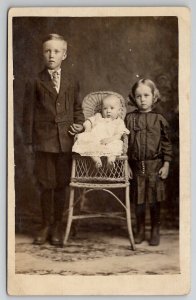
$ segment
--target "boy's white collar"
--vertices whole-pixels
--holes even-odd
[[[62,74],[61,73],[61,68],[57,69],[59,70],[52,70],[48,69],[49,74],[51,75],[55,72],[57,72],[58,75]]]

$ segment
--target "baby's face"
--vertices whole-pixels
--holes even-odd
[[[102,116],[105,118],[109,118],[114,119],[118,118],[118,117],[120,113],[120,100],[112,96],[108,97],[103,100],[102,112]]]
[[[46,41],[43,45],[43,51],[44,61],[47,68],[51,70],[57,70],[60,68],[62,61],[66,58],[67,54],[66,55],[67,51],[65,42],[60,40],[48,40],[50,41]]]

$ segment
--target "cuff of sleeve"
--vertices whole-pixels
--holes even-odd
[[[74,121],[75,122],[70,125],[76,124],[81,125],[82,125],[85,123],[81,121],[76,122]]]
[[[167,155],[164,155],[164,161],[172,162],[170,161],[172,161],[172,157]]]

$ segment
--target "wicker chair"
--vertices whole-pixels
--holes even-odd
[[[111,169],[107,168],[106,158],[102,158],[103,165],[98,171],[94,166],[93,160],[89,157],[80,156],[79,154],[74,154],[73,157],[71,178],[70,187],[70,192],[68,216],[66,230],[63,245],[65,245],[68,239],[73,219],[74,220],[79,220],[89,218],[104,217],[121,218],[123,217],[112,213],[82,214],[74,215],[74,208],[77,202],[81,202],[85,199],[87,194],[95,191],[100,190],[111,195],[125,210],[126,218],[122,218],[127,221],[128,234],[132,250],[135,250],[134,240],[133,236],[131,220],[131,215],[129,193],[129,185],[128,162],[126,154],[128,142],[126,133],[123,137],[123,152],[122,156],[118,156],[115,162],[115,166]],[[85,119],[92,116],[96,113],[101,111],[102,101],[107,95],[116,95],[121,101],[123,109],[122,110],[122,118],[124,119],[126,112],[125,102],[123,97],[119,94],[107,91],[101,91],[88,94],[84,99],[82,105]],[[125,190],[125,201],[121,201],[114,192],[116,188]],[[79,189],[80,195],[76,200],[75,198],[75,189]]]

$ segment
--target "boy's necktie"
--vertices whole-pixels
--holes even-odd
[[[55,70],[52,74],[52,80],[54,88],[57,90],[58,93],[59,83],[60,74],[56,71]]]

